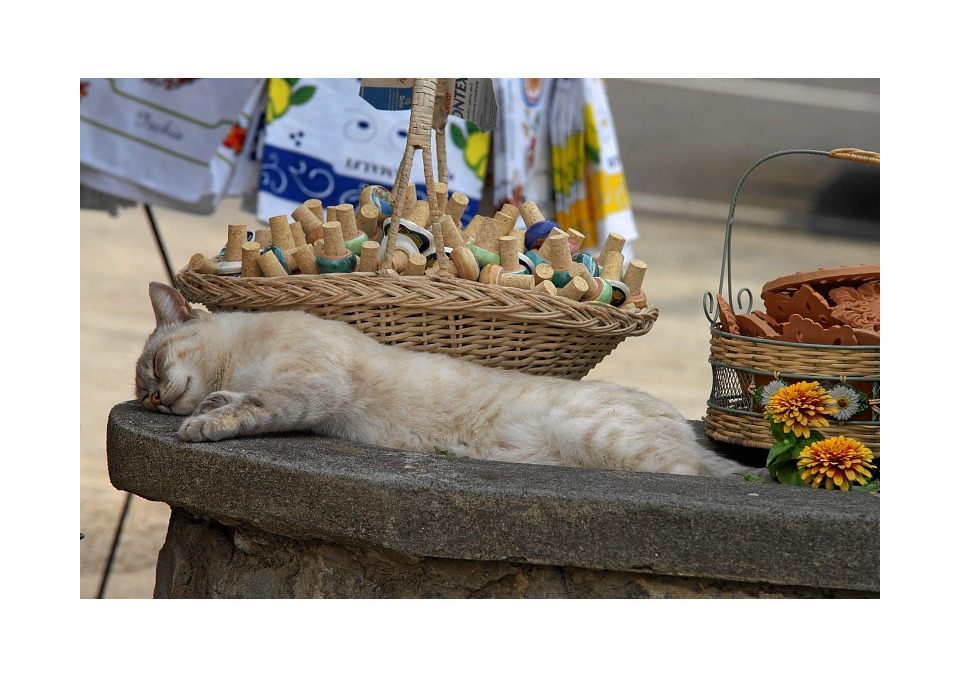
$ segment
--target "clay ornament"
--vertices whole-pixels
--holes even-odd
[[[324,224],[323,247],[316,260],[318,272],[322,274],[355,272],[358,264],[358,256],[345,247],[342,229],[340,222],[332,221]]]
[[[364,205],[372,205],[377,211],[376,217],[378,224],[382,226],[385,220],[390,217],[393,213],[391,198],[391,192],[384,187],[377,185],[367,185],[361,192],[358,201],[358,207],[361,211]]]
[[[520,214],[526,225],[526,231],[524,239],[524,246],[526,250],[539,249],[554,229],[560,229],[559,225],[554,221],[548,220],[543,216],[535,202],[531,201],[527,201],[520,206]]]

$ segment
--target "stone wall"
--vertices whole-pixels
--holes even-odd
[[[472,597],[636,598],[657,597],[879,597],[879,496],[721,479],[513,464],[410,453],[303,435],[280,435],[187,445],[175,438],[180,419],[148,412],[128,402],[111,410],[107,433],[108,465],[113,486],[172,506],[169,532],[158,559],[156,597],[349,597],[353,598]]]

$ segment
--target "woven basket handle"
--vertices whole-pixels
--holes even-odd
[[[427,196],[430,212],[431,227],[437,252],[437,262],[440,271],[446,273],[449,266],[449,261],[443,246],[439,208],[434,188],[433,166],[431,144],[438,94],[438,79],[419,78],[414,81],[410,120],[405,148],[392,191],[392,218],[387,234],[384,256],[380,264],[381,271],[392,270],[393,259],[400,222],[404,210],[406,188],[409,183],[414,154],[418,148],[422,156]],[[444,147],[444,174],[446,170],[446,160]],[[446,117],[444,104],[444,122]]]
[[[724,245],[721,262],[721,272],[717,295],[722,295],[726,286],[726,299],[738,314],[751,312],[753,301],[752,292],[747,288],[741,288],[734,299],[732,291],[731,252],[731,239],[735,208],[738,197],[747,178],[758,166],[771,159],[786,155],[802,154],[823,156],[833,159],[863,163],[880,166],[880,153],[853,148],[840,148],[829,151],[797,149],[774,152],[759,159],[744,172],[737,184],[733,194],[727,221]],[[703,310],[712,327],[718,321],[720,309],[716,298],[713,293],[708,291],[703,295]]]

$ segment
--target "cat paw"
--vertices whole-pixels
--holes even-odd
[[[239,402],[243,397],[241,394],[228,391],[216,391],[207,396],[197,407],[194,411],[192,415],[199,415],[215,409],[220,408],[229,404]]]
[[[185,420],[178,431],[178,435],[181,440],[189,442],[216,441],[235,436],[235,432],[231,426],[225,426],[222,421],[218,421],[207,416],[199,415],[193,415]]]

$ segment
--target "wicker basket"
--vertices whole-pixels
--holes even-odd
[[[717,299],[708,291],[704,296],[704,310],[711,324],[710,353],[713,380],[704,423],[705,434],[718,441],[749,447],[769,449],[774,442],[769,426],[754,398],[754,392],[776,378],[790,383],[802,380],[834,385],[844,382],[865,395],[870,403],[869,408],[848,421],[831,421],[829,427],[818,429],[827,437],[842,435],[858,439],[878,456],[880,451],[880,346],[848,346],[807,344],[757,338],[726,332],[721,329]],[[791,154],[813,154],[831,158],[879,165],[879,154],[855,149],[838,149],[831,151],[801,150],[780,151],[761,158],[745,172],[735,190],[728,218],[718,293],[728,300],[748,298],[748,307],[741,312],[749,313],[752,295],[748,289],[741,289],[734,297],[730,275],[730,243],[736,199],[747,176],[760,164],[774,157]]]
[[[252,311],[302,310],[323,318],[346,322],[383,343],[463,358],[488,366],[577,380],[584,376],[627,337],[645,335],[659,316],[656,308],[619,308],[605,303],[573,301],[536,292],[464,280],[453,276],[400,276],[387,269],[374,273],[341,273],[276,277],[235,277],[199,273],[186,267],[177,274],[177,285],[187,300],[204,305],[211,311],[237,310]],[[393,189],[395,218],[385,237],[384,263],[392,260],[404,202],[400,195],[408,184],[414,150],[422,153],[437,254],[437,267],[444,268],[448,263],[443,245],[432,175],[431,130],[437,135],[439,181],[447,183],[444,142],[445,115],[435,112],[437,80],[416,79],[407,144]]]
[[[202,304],[212,311],[229,310],[263,311],[278,310],[303,310],[322,318],[344,321],[383,343],[467,359],[489,366],[579,380],[627,337],[646,335],[659,315],[657,308],[623,309],[595,302],[584,303],[533,292],[456,279],[442,280],[425,277],[388,277],[370,273],[309,275],[269,278],[244,278],[202,274],[183,269],[177,276],[178,286],[188,301]]]

